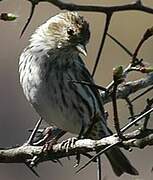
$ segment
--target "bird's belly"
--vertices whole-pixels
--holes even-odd
[[[48,65],[48,69],[45,69],[45,66],[41,65],[42,66],[40,69],[40,65],[35,67],[31,69],[31,72],[29,72],[29,66],[26,67],[26,74],[21,75],[21,83],[25,94],[27,98],[31,103],[34,107],[39,115],[47,122],[51,125],[54,124],[59,128],[74,134],[79,134],[83,125],[86,131],[90,123],[90,118],[95,110],[91,108],[94,107],[94,103],[92,103],[92,96],[89,97],[84,88],[78,85],[71,87],[68,80],[69,78],[69,74],[71,74],[71,79],[75,79],[73,69],[70,68],[65,70],[59,68],[58,71],[56,65],[54,68],[52,63],[51,65]],[[91,107],[89,106],[91,103]]]
[[[62,129],[71,133],[78,134],[79,134],[81,127],[80,120],[79,120],[72,116],[74,115],[72,113],[68,118],[66,114],[59,111],[58,108],[54,107],[49,107],[51,108],[47,110],[49,111],[46,111],[47,109],[45,111],[41,111],[40,109],[39,114],[43,114],[42,115],[46,122],[50,123],[48,124],[53,124],[57,126],[58,128]]]
[[[48,124],[57,126],[59,128],[74,134],[79,134],[81,129],[82,123],[81,125],[81,120],[76,111],[72,108],[70,104],[71,95],[70,93],[68,98],[68,96],[64,97],[67,99],[67,106],[64,105],[61,98],[60,93],[58,97],[54,92],[51,92],[52,90],[49,91],[44,88],[46,86],[42,86],[44,87],[36,90],[38,91],[31,94],[35,94],[35,99],[30,101],[38,113]]]

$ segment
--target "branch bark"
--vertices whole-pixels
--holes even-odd
[[[33,159],[36,155],[39,159],[37,163],[38,163],[50,160],[54,161],[55,160],[66,157],[76,155],[77,151],[78,152],[82,154],[89,152],[92,152],[100,148],[102,149],[109,145],[118,144],[119,147],[123,147],[125,146],[132,147],[143,148],[148,145],[153,145],[153,130],[148,129],[144,131],[138,130],[136,130],[130,133],[126,134],[125,135],[126,141],[125,139],[122,143],[120,140],[117,136],[113,135],[99,140],[84,139],[76,141],[73,147],[70,147],[68,152],[66,152],[66,147],[62,146],[62,143],[61,143],[54,145],[50,151],[43,151],[44,147],[45,146],[34,146],[27,144],[23,144],[22,146],[8,149],[1,149],[0,152],[0,163],[24,163],[29,160],[29,161]]]
[[[125,99],[132,94],[138,91],[148,87],[152,85],[153,85],[153,73],[151,73],[146,76],[146,77],[135,81],[131,81],[123,84],[118,87],[116,98],[119,99]],[[106,104],[112,101],[111,94],[106,93],[108,92],[101,91],[100,93],[103,100],[104,104]]]
[[[32,1],[36,1],[37,5],[40,2],[48,2],[56,6],[60,9],[64,9],[72,11],[83,11],[98,12],[105,13],[107,14],[108,12],[115,13],[113,12],[126,11],[133,10],[144,11],[144,12],[153,14],[153,9],[143,4],[142,3],[140,0],[136,0],[135,2],[123,5],[106,6],[97,5],[99,6],[93,5],[81,5],[73,3],[65,3],[65,2],[61,0],[55,0],[57,1],[51,0],[28,0],[32,3],[34,2]]]

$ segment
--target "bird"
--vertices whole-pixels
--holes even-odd
[[[91,84],[95,84],[94,80],[82,58],[82,55],[86,56],[87,54],[86,46],[90,38],[90,32],[89,23],[77,12],[65,11],[67,12],[62,12],[50,18],[43,24],[38,27],[31,37],[29,45],[22,51],[19,61],[19,79],[24,93],[27,99],[37,112],[48,124],[56,126],[66,132],[69,132],[77,135],[81,134],[83,138],[100,139],[111,135],[111,132],[108,127],[105,117],[104,106],[98,90],[91,86],[87,86],[80,83],[75,83],[72,81],[84,81]],[[105,153],[116,175],[121,176],[124,172],[132,175],[138,175],[138,171],[132,166],[130,162],[118,147],[113,147]]]

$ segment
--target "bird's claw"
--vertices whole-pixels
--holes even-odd
[[[52,150],[53,145],[57,144],[57,140],[54,138],[52,139],[51,140],[46,142],[43,147],[43,150],[41,151],[46,152]]]
[[[66,140],[65,140],[62,142],[61,143],[59,149],[62,150],[64,149],[67,153],[69,150],[70,149],[71,149],[75,147],[75,143],[77,140],[77,138],[75,137],[71,137],[73,138],[70,138]]]
[[[66,152],[67,153],[70,151],[68,150],[76,147],[75,144],[75,142],[79,139],[75,137],[72,138],[68,138],[70,139],[65,140],[60,144],[60,148],[58,149],[63,150],[63,148]],[[77,167],[79,165],[80,161],[80,154],[81,153],[77,152],[76,157],[76,162],[74,166],[75,167]],[[69,159],[69,156],[68,157]]]

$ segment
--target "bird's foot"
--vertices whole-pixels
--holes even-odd
[[[60,145],[60,149],[63,150],[64,150],[68,153],[70,149],[74,148],[77,146],[75,144],[78,139],[79,138],[74,137],[73,138],[69,138],[69,139],[63,141]],[[76,162],[74,166],[75,167],[77,167],[80,163],[80,161],[81,157],[79,152],[77,150],[76,155]],[[68,157],[69,159],[69,156]]]
[[[43,151],[49,151],[51,150],[53,145],[57,144],[58,139],[63,136],[66,132],[58,128],[54,127],[54,130],[52,126],[51,128],[49,127],[47,128],[46,129],[44,135],[45,133],[44,139],[42,139],[44,142],[44,146]]]
[[[122,132],[119,130],[118,132],[117,130],[117,135],[120,139],[120,141],[126,140],[126,139]]]
[[[37,145],[41,145],[52,144],[56,144],[54,143],[50,143],[54,141],[55,142],[56,140],[56,143],[58,139],[63,136],[66,132],[56,127],[52,126],[49,127],[45,128],[42,132],[37,138],[35,142],[35,143],[32,144]]]
[[[57,144],[57,140],[58,139],[54,138],[48,141],[44,144],[42,152],[43,150],[43,152],[47,152],[51,150],[52,150],[53,145]]]
[[[70,151],[68,150],[71,149],[75,147],[75,143],[77,140],[77,138],[75,137],[71,137],[73,138],[70,138],[61,142],[59,150],[60,149],[61,150],[65,150],[66,152]]]

